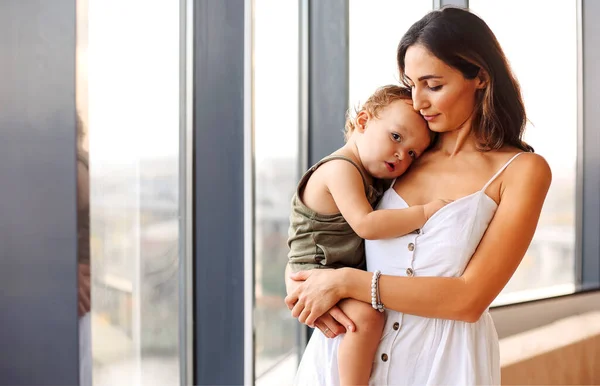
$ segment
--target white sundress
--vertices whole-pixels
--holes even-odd
[[[373,364],[369,385],[500,385],[500,366],[498,337],[490,314],[486,310],[477,322],[473,323],[416,316],[386,309],[386,320],[382,336]],[[368,271],[380,270],[383,274],[399,276],[424,276],[457,277],[462,274],[477,247],[497,209],[497,204],[485,192],[488,187],[516,157],[523,153],[518,153],[507,162],[485,185],[481,190],[452,202],[434,214],[419,231],[393,239],[365,241]],[[325,337],[319,330],[315,330],[304,352],[295,380],[295,385],[326,386],[339,385],[337,352],[342,336],[332,339]],[[399,209],[409,207],[391,186],[384,194],[377,209]]]

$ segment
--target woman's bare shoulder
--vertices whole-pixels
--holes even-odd
[[[540,185],[545,185],[549,186],[552,179],[552,174],[550,166],[543,156],[530,152],[526,152],[516,157],[507,171],[504,181],[505,185],[519,184]],[[519,152],[515,152],[516,156]]]

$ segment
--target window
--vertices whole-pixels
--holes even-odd
[[[432,0],[380,0],[376,2],[372,2],[361,0],[349,0],[349,105],[352,109],[367,99],[378,87],[388,84],[399,84],[399,79],[396,58],[396,50],[401,38],[411,25],[432,9]]]
[[[78,32],[88,36],[79,36],[77,41],[86,42],[78,47],[78,109],[84,131],[89,139],[90,221],[91,279],[92,308],[85,321],[88,329],[81,342],[92,352],[82,353],[82,361],[93,367],[93,384],[97,386],[118,384],[151,385],[180,384],[179,329],[179,245],[181,234],[179,224],[181,204],[179,197],[180,176],[179,171],[179,115],[180,2],[158,2],[83,0],[78,3],[78,11],[86,10],[87,14],[81,16]],[[89,371],[82,379],[82,384],[89,384],[91,380]]]
[[[289,221],[290,202],[299,177],[299,118],[298,114],[299,82],[299,4],[294,1],[266,0],[254,0],[254,78],[253,101],[254,107],[255,183],[255,373],[257,385],[276,385],[292,383],[298,361],[298,334],[301,326],[291,315],[284,302],[286,284],[282,281],[288,253],[287,236]]]
[[[521,85],[525,105],[529,121],[524,138],[533,148],[549,162],[553,175],[553,181],[546,200],[534,239],[518,270],[494,303],[496,305],[523,301],[569,293],[575,291],[576,181],[577,141],[577,27],[576,2],[564,0],[554,2],[541,13],[539,3],[513,0],[497,1],[469,0],[470,9],[484,20],[496,35]]]

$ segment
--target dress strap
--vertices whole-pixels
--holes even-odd
[[[516,154],[503,165],[496,173],[484,186],[484,187],[480,190],[485,192],[488,187],[510,164],[515,159],[520,155],[524,153],[525,152],[521,152]]]

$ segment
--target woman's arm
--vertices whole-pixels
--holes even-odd
[[[387,308],[419,316],[475,322],[504,287],[519,265],[533,237],[551,180],[551,172],[545,160],[540,156],[533,154],[520,157],[514,172],[506,176],[501,189],[501,202],[493,219],[463,275],[458,278],[430,277],[408,277],[380,276],[380,300]],[[294,291],[286,300],[294,316],[309,325],[320,315],[330,302],[337,302],[341,298],[352,298],[367,302],[371,302],[370,287],[372,273],[349,269],[344,269],[324,275],[318,272]],[[312,276],[312,274],[298,274],[292,277],[298,280]],[[308,285],[311,280],[315,285]]]

